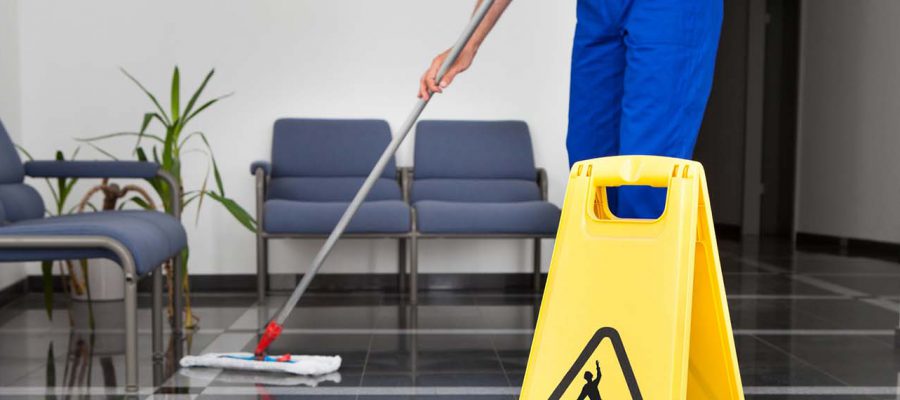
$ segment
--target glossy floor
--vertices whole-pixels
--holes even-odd
[[[410,307],[404,298],[392,293],[310,294],[292,316],[273,352],[340,354],[345,362],[339,373],[313,379],[270,374],[225,372],[218,370],[177,370],[173,358],[155,365],[150,358],[148,298],[142,298],[141,325],[141,398],[228,399],[284,398],[375,399],[417,398],[514,399],[523,378],[539,297],[531,294],[434,292],[424,294],[418,307]],[[721,247],[730,308],[745,391],[748,399],[900,399],[900,352],[894,342],[900,304],[900,264],[880,260],[787,250],[777,244],[763,247],[724,242]],[[84,305],[59,301],[49,321],[40,295],[28,295],[0,310],[0,398],[119,398],[123,393],[123,347],[119,303],[97,303],[94,308],[95,330],[87,329],[88,311]],[[274,296],[265,304],[258,304],[249,292],[196,295],[193,304],[201,328],[186,338],[186,351],[192,354],[253,349],[255,333],[285,297]],[[76,326],[70,329],[70,315]]]

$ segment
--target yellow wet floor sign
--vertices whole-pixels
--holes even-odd
[[[522,389],[522,399],[651,399],[744,399],[726,300],[704,173],[699,162],[651,156],[620,156],[583,161],[575,165],[571,171],[551,265]],[[609,211],[605,187],[640,185],[668,188],[665,210],[659,220],[619,219]]]

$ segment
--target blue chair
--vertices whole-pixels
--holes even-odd
[[[137,351],[137,281],[152,274],[152,341],[154,358],[161,358],[163,353],[162,326],[162,276],[160,266],[169,259],[175,259],[175,289],[174,309],[181,311],[181,257],[177,257],[187,244],[186,234],[179,220],[179,188],[175,180],[155,163],[118,161],[31,161],[23,165],[4,127],[0,122],[0,224],[0,262],[48,261],[73,259],[104,258],[116,261],[123,268],[125,277],[125,295],[126,391],[133,392],[138,390]],[[63,216],[45,217],[44,203],[36,190],[23,182],[26,175],[41,178],[126,178],[157,179],[168,184],[174,207],[171,215],[152,211],[109,211]],[[175,312],[172,324],[177,344],[181,331],[181,312]],[[179,346],[176,346],[176,357],[180,357]]]
[[[264,299],[268,287],[268,241],[272,239],[295,238],[326,238],[332,230],[391,139],[390,128],[384,120],[372,120],[279,119],[274,126],[271,163],[259,160],[251,165],[251,173],[256,176],[257,207],[256,211],[258,223],[257,245],[258,297]],[[392,160],[350,223],[343,238],[398,238],[398,280],[401,288],[404,282],[406,243],[411,231],[411,211],[402,191],[396,166]]]
[[[560,209],[547,201],[547,180],[545,171],[535,167],[529,130],[523,121],[422,121],[417,124],[416,132],[413,176],[410,196],[416,217],[414,227],[416,232],[411,241],[410,270],[410,298],[415,302],[417,286],[417,239],[428,238],[528,238],[534,240],[533,283],[537,291],[540,287],[540,239],[554,237],[560,217]]]

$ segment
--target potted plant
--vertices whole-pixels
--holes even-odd
[[[115,155],[98,146],[97,142],[118,138],[130,138],[135,140],[131,156],[141,161],[152,161],[160,164],[162,169],[171,174],[182,187],[182,195],[179,206],[183,209],[194,203],[199,211],[207,197],[223,206],[243,227],[255,232],[257,223],[250,213],[226,195],[222,179],[209,141],[205,132],[187,130],[188,125],[195,117],[231,94],[222,95],[200,102],[200,98],[216,70],[210,70],[182,108],[181,103],[180,71],[176,65],[172,75],[168,109],[164,108],[156,96],[123,68],[122,73],[137,86],[153,105],[153,111],[144,113],[138,132],[119,132],[80,140],[116,160]],[[182,156],[193,155],[204,157],[209,167],[206,176],[198,187],[184,190],[182,175]],[[186,328],[195,327],[196,319],[191,310],[188,264],[189,252],[185,251],[182,255],[184,260],[183,283],[184,290]],[[165,211],[170,211],[174,205],[170,203],[167,186],[157,179],[149,179],[149,183],[158,194]],[[139,198],[132,198],[126,201],[144,208],[150,208],[150,204]],[[160,133],[149,132],[155,125],[162,129]],[[174,285],[169,284],[171,300],[171,289]],[[196,144],[201,148],[189,147]]]
[[[88,260],[78,260],[82,265],[70,272],[70,279],[79,286],[90,290],[71,291],[71,297],[75,300],[87,301],[89,296],[92,300],[101,301],[123,300],[124,296],[124,279],[123,272],[116,262],[105,259],[92,259]],[[91,197],[98,193],[103,193],[102,211],[121,210],[128,203],[120,201],[130,194],[137,194],[135,198],[139,199],[151,209],[156,209],[155,203],[147,191],[139,186],[130,184],[121,187],[117,184],[109,182],[108,178],[102,180],[100,184],[89,189],[82,199],[78,206],[77,213],[85,212],[87,208],[97,209],[90,203]]]

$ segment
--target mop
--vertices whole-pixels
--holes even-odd
[[[204,367],[243,370],[278,372],[300,375],[321,375],[335,372],[340,368],[341,360],[340,356],[299,356],[287,354],[278,357],[266,356],[266,350],[282,333],[284,323],[299,301],[322,266],[327,257],[379,177],[429,102],[427,99],[420,99],[378,160],[370,173],[314,259],[310,268],[296,287],[287,301],[267,324],[254,353],[220,353],[183,357],[179,363],[184,367]],[[453,64],[471,36],[484,18],[494,1],[484,0],[452,48],[436,76],[435,81],[439,82]]]

